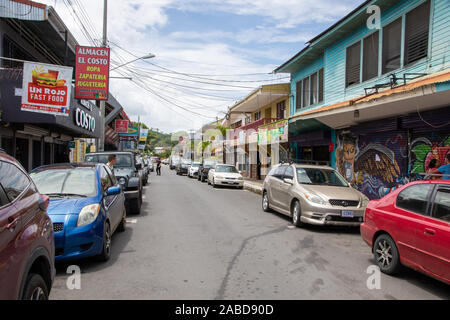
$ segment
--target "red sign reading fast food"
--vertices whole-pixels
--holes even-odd
[[[76,46],[75,87],[75,99],[98,100],[108,100],[109,81],[110,48],[94,47]]]

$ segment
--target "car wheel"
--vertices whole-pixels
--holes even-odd
[[[117,229],[120,232],[124,232],[126,228],[126,210],[124,206],[123,212],[122,219]]]
[[[41,275],[33,273],[28,275],[25,286],[23,295],[21,300],[48,300],[48,289],[46,284],[44,280]]]
[[[267,192],[268,191],[264,191],[263,193],[262,202],[262,208],[264,212],[270,212],[270,208],[269,199]]]
[[[394,241],[390,236],[386,234],[382,234],[375,240],[374,247],[374,251],[373,249],[375,259],[382,272],[387,274],[392,275],[398,272],[400,268],[400,264],[399,253]]]
[[[301,209],[300,202],[297,200],[296,199],[292,207],[292,220],[293,224],[297,227],[303,227],[304,225],[303,221],[302,223],[301,220]]]
[[[98,257],[99,260],[104,262],[109,260],[111,255],[111,230],[109,222],[106,222],[105,224],[103,238],[103,248],[101,253]]]

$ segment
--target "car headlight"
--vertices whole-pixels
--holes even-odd
[[[304,193],[306,199],[311,202],[322,205],[326,205],[326,202],[320,197],[316,195],[313,195],[305,193],[305,195]]]
[[[363,197],[361,203],[361,207],[366,207],[368,204],[370,200],[371,199],[366,198],[368,197]]]
[[[123,178],[121,178],[118,180],[119,184],[124,185],[126,184],[126,179],[122,177]]]
[[[243,177],[241,176],[236,179],[238,180],[243,180]]]
[[[83,207],[79,214],[77,224],[78,227],[82,226],[87,225],[95,221],[98,215],[100,209],[100,205],[98,204],[93,204]]]

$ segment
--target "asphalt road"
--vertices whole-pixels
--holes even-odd
[[[380,289],[368,289],[367,280],[370,275],[366,271],[374,262],[369,247],[362,241],[358,229],[309,227],[305,229],[292,228],[289,218],[273,213],[264,213],[261,209],[260,196],[245,190],[215,189],[196,180],[177,176],[165,166],[161,176],[152,173],[149,184],[145,189],[144,203],[141,215],[130,217],[126,232],[114,234],[112,245],[112,259],[106,263],[100,263],[91,259],[75,262],[81,269],[81,289],[69,290],[66,285],[69,276],[66,272],[68,265],[58,265],[57,274],[50,299],[450,299],[450,287],[426,276],[406,268],[399,277],[380,276]]]

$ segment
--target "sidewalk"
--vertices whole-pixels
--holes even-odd
[[[252,180],[245,180],[244,183],[244,189],[245,189],[258,194],[262,194],[262,186],[263,182],[259,180],[258,181]]]

